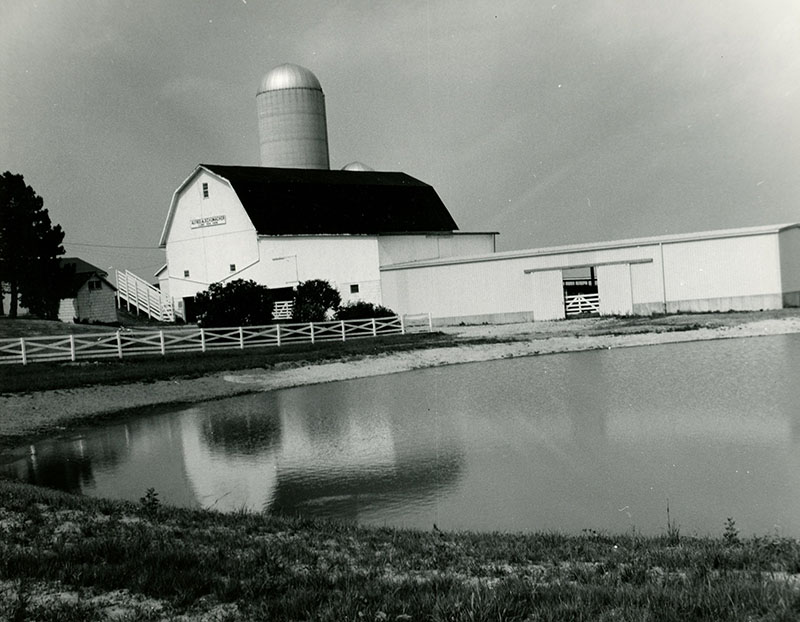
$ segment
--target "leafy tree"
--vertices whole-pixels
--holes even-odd
[[[337,309],[341,302],[341,297],[338,291],[327,281],[319,279],[312,279],[300,283],[295,292],[294,301],[293,320],[299,322],[315,322],[324,321],[328,312]]]
[[[202,325],[208,327],[223,327],[263,325],[272,323],[272,314],[274,303],[272,293],[266,286],[260,285],[251,280],[238,279],[225,284],[219,283],[211,284],[207,291],[198,293],[194,298],[198,321]]]
[[[346,320],[365,319],[383,317],[392,317],[397,314],[393,311],[383,306],[364,301],[357,301],[340,306],[335,315],[336,319],[341,320]]]
[[[23,176],[6,171],[0,178],[0,280],[10,295],[9,316],[13,318],[17,316],[19,304],[24,304],[32,313],[45,317],[55,317],[58,311],[60,271],[58,257],[64,254],[63,242],[64,232],[59,225],[52,226],[48,212],[43,206],[43,201],[30,186],[25,185]]]

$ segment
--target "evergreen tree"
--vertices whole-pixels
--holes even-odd
[[[23,176],[6,171],[0,178],[0,281],[10,295],[9,317],[16,318],[19,305],[23,303],[32,313],[52,319],[57,314],[60,290],[60,273],[58,257],[65,252],[62,243],[65,234],[59,225],[52,226],[48,212],[43,206],[43,201],[30,186],[25,185]]]

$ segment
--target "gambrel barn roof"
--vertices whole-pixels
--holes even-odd
[[[213,165],[204,164],[199,166],[176,192],[176,197],[190,180],[203,169],[227,181],[234,190],[259,235],[324,235],[452,232],[459,228],[433,187],[404,173],[367,171],[298,169]],[[165,244],[170,215],[160,243]]]

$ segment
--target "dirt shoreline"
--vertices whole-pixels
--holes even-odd
[[[389,353],[352,360],[303,365],[279,369],[262,369],[222,373],[191,379],[172,379],[154,382],[45,391],[0,396],[0,446],[56,431],[76,422],[87,423],[92,419],[159,405],[189,403],[261,391],[402,372],[422,368],[516,357],[610,348],[665,344],[692,341],[800,333],[800,313],[773,315],[753,313],[704,316],[701,324],[685,316],[631,325],[622,320],[604,319],[570,322],[452,327],[444,329],[460,338],[458,345]]]

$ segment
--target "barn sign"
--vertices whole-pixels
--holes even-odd
[[[226,222],[226,215],[216,215],[202,218],[191,219],[190,223],[191,229],[220,225],[224,225]]]

